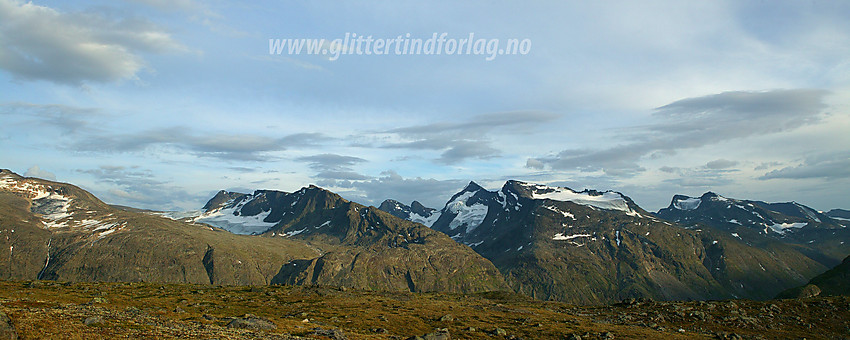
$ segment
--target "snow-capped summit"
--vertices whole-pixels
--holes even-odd
[[[304,210],[307,203],[323,205],[331,204],[326,202],[320,202],[333,195],[333,200],[342,200],[338,196],[318,187],[310,185],[292,193],[273,190],[257,190],[250,194],[238,193],[221,190],[207,202],[200,213],[189,218],[190,221],[204,223],[238,234],[255,235],[264,233],[279,225],[285,217],[291,218]]]
[[[498,195],[494,192],[488,191],[476,183],[471,181],[466,187],[456,194],[452,196],[441,211],[439,218],[431,225],[436,225],[440,223],[445,225],[441,231],[445,232],[454,238],[470,233],[482,224],[488,213],[492,207],[501,206],[498,199]]]
[[[426,207],[417,201],[413,201],[409,206],[392,199],[387,199],[380,204],[379,209],[387,212],[397,217],[419,223],[429,227],[439,218],[440,212],[433,208]]]
[[[570,210],[577,209],[583,211],[598,211],[605,214],[622,214],[631,217],[643,218],[649,215],[627,197],[619,193],[611,191],[602,192],[594,190],[575,191],[571,189],[509,180],[497,191],[486,190],[473,181],[451,198],[440,212],[439,217],[431,227],[445,233],[458,241],[474,247],[483,246],[498,235],[509,235],[517,233],[522,227],[532,223],[529,214],[538,214],[537,209],[543,209],[547,214],[553,211],[566,220],[562,223],[575,220],[575,215]]]
[[[632,213],[633,209],[630,205],[630,199],[620,193],[612,191],[608,191],[602,192],[594,190],[585,190],[578,192],[566,187],[555,187],[537,184],[533,184],[510,180],[504,184],[503,191],[516,192],[524,197],[536,200],[548,200],[568,202],[584,205],[607,210],[617,210]]]

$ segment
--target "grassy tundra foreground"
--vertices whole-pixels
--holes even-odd
[[[693,302],[660,302],[632,300],[609,306],[576,306],[555,302],[540,302],[510,293],[459,294],[378,292],[325,287],[291,286],[227,286],[138,283],[68,283],[48,281],[0,281],[0,313],[0,335],[8,339],[13,332],[21,339],[46,338],[96,339],[137,338],[289,339],[296,338],[339,339],[405,339],[417,336],[434,339],[522,338],[527,339],[698,338],[809,338],[850,338],[850,297],[840,297],[763,301],[738,300]]]

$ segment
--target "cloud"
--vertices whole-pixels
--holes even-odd
[[[160,209],[166,208],[171,209],[191,208],[180,206],[189,202],[197,201],[204,198],[195,195],[191,195],[179,187],[171,185],[167,182],[156,180],[152,171],[141,169],[137,167],[109,166],[105,165],[95,169],[76,170],[80,173],[94,176],[97,182],[107,184],[109,188],[99,196],[109,203],[126,205],[137,207]]]
[[[21,124],[22,126],[33,125],[42,127],[46,125],[55,127],[64,134],[75,134],[79,132],[92,130],[89,121],[92,117],[103,116],[99,109],[78,107],[65,105],[53,104],[37,104],[21,102],[15,102],[0,104],[0,115],[8,115],[26,118]]]
[[[753,169],[755,170],[765,170],[782,165],[784,163],[776,161],[771,161],[773,162],[763,162],[758,165]]]
[[[710,188],[730,184],[733,182],[731,179],[720,177],[715,176],[713,177],[683,177],[665,180],[665,182],[671,183],[681,187],[695,187]]]
[[[348,169],[355,164],[365,162],[366,160],[358,157],[348,156],[327,153],[325,154],[321,154],[297,158],[296,160],[310,163],[310,167],[317,170],[340,169]]]
[[[724,159],[717,159],[706,163],[705,168],[712,169],[725,169],[730,168],[738,164],[738,162]]]
[[[555,120],[560,116],[551,113],[534,111],[518,111],[484,114],[475,116],[465,121],[457,122],[443,122],[406,127],[389,130],[383,133],[400,137],[403,141],[384,144],[381,148],[392,148],[442,151],[441,155],[434,161],[445,164],[455,164],[468,159],[485,159],[497,156],[501,151],[492,146],[490,134],[497,130],[501,134],[511,135],[532,133],[543,123]]]
[[[129,1],[142,4],[156,8],[165,11],[203,11],[208,10],[204,5],[198,2],[191,0],[129,0]]]
[[[427,136],[436,133],[459,133],[463,135],[480,135],[491,131],[497,128],[511,127],[513,131],[504,131],[510,133],[528,133],[533,132],[535,127],[542,123],[557,119],[559,116],[548,112],[532,111],[515,111],[511,112],[502,112],[477,115],[464,122],[444,122],[414,126],[389,130],[392,132],[408,135],[418,136],[416,135]]]
[[[537,170],[541,170],[545,168],[545,164],[542,162],[536,159],[529,158],[526,162],[526,167],[529,168]]]
[[[700,147],[725,141],[760,135],[789,131],[819,121],[825,105],[823,101],[828,91],[807,89],[792,89],[755,92],[737,91],[680,100],[656,109],[653,123],[635,128],[615,138],[626,142],[606,149],[575,149],[565,150],[553,156],[535,158],[533,165],[544,163],[553,169],[562,170],[597,171],[601,170],[608,174],[618,176],[631,176],[646,170],[638,164],[643,159],[672,155],[680,150]],[[713,164],[711,166],[728,165],[726,161]]]
[[[71,137],[63,147],[73,151],[111,153],[144,151],[154,147],[166,147],[190,152],[196,156],[217,158],[222,160],[263,161],[271,160],[269,153],[295,147],[315,147],[334,139],[321,133],[299,133],[278,137],[270,137],[253,134],[221,133],[197,131],[187,127],[165,127],[137,132],[128,132],[116,135],[113,131],[123,131],[123,128],[109,128],[108,124],[115,116],[104,113],[101,109],[52,104],[37,104],[21,102],[0,104],[0,116],[7,115],[15,118],[14,124],[11,119],[0,127],[14,133],[15,129],[27,130],[34,126],[41,128],[47,126],[55,127],[63,134]]]
[[[721,159],[708,162],[702,166],[689,168],[662,166],[659,171],[679,177],[665,179],[664,182],[675,184],[681,187],[710,187],[730,184],[734,181],[726,176],[726,174],[739,171],[733,168],[739,162]]]
[[[406,202],[417,200],[427,205],[440,208],[448,197],[463,186],[467,182],[460,180],[443,180],[420,178],[405,178],[392,170],[383,171],[378,177],[369,176],[358,173],[353,169],[356,165],[369,162],[363,158],[327,153],[297,158],[296,161],[307,162],[310,168],[317,172],[314,176],[317,185],[330,188],[342,189],[342,193],[354,196],[355,200],[362,200],[368,204],[377,205],[385,199],[391,198]]]
[[[25,177],[35,177],[49,180],[54,181],[56,180],[56,175],[51,172],[41,169],[38,165],[34,165],[27,170],[24,174]]]
[[[315,133],[303,133],[290,135],[279,138],[275,138],[250,134],[229,134],[219,133],[197,134],[187,128],[177,127],[171,127],[132,134],[122,135],[96,135],[73,144],[74,149],[80,151],[107,152],[138,152],[154,146],[168,146],[189,151],[198,156],[218,158],[224,160],[255,161],[266,161],[270,159],[269,152],[282,151],[295,146],[313,146],[320,142],[328,139],[321,134]]]
[[[296,161],[306,162],[309,163],[310,168],[318,172],[314,177],[322,179],[339,180],[364,180],[372,178],[355,172],[352,167],[356,164],[366,162],[366,160],[358,157],[348,156],[327,153],[297,158]]]
[[[323,186],[355,189],[353,194],[372,205],[379,205],[383,200],[391,198],[407,203],[417,200],[429,207],[441,209],[451,195],[463,188],[467,181],[461,180],[439,180],[431,178],[405,178],[394,171],[386,170],[378,177],[363,181],[350,181],[328,180],[321,181],[317,184]]]
[[[45,80],[58,83],[79,85],[85,82],[106,82],[133,78],[146,64],[140,53],[144,52],[157,53],[187,50],[184,46],[173,39],[167,32],[147,21],[139,18],[115,18],[96,12],[63,13],[48,7],[11,0],[0,0],[0,47],[0,69],[6,70],[17,78],[32,80]]]
[[[823,154],[807,157],[801,164],[794,166],[790,166],[768,172],[759,178],[763,180],[776,179],[810,179],[841,180],[850,178],[850,152],[845,151],[835,153]]]

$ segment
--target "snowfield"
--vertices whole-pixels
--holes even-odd
[[[478,203],[468,206],[467,202],[476,192],[466,192],[448,203],[446,209],[450,213],[456,214],[455,218],[450,222],[449,227],[452,231],[462,226],[465,226],[467,235],[481,224],[487,215],[488,211],[488,207],[484,204]]]

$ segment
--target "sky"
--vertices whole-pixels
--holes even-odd
[[[0,166],[24,175],[74,183],[109,203],[159,210],[197,210],[218,190],[249,192],[259,188],[292,191],[313,183],[364,204],[375,205],[388,198],[440,208],[472,179],[486,188],[498,188],[509,179],[581,189],[614,190],[627,195],[651,212],[668,205],[674,193],[696,196],[710,190],[728,197],[779,202],[796,201],[820,210],[850,207],[850,19],[850,1],[611,1],[453,2],[378,1],[358,4],[323,1],[223,1],[169,0],[37,1],[0,0]],[[467,38],[527,41],[525,54],[344,54],[270,53],[270,39],[326,39],[325,48],[349,34],[378,39],[427,38],[443,34],[456,41]]]

